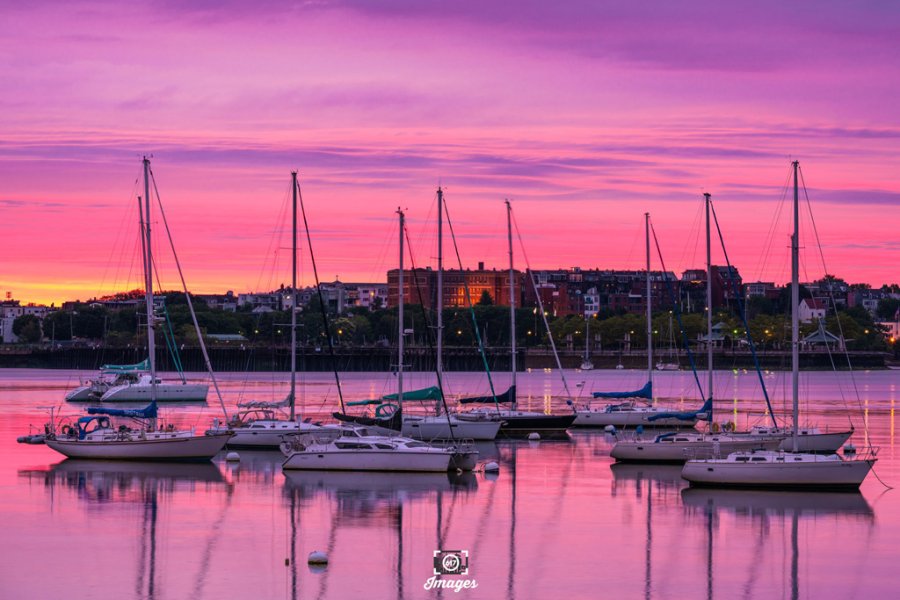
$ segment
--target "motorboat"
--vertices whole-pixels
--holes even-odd
[[[326,438],[314,435],[293,436],[282,443],[281,448],[286,458],[282,466],[286,470],[395,471],[444,472],[449,470],[456,450],[454,446],[437,447],[421,441],[399,436],[372,436],[364,427],[341,427],[339,436]]]

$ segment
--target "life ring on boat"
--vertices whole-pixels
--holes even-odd
[[[710,425],[710,432],[713,433],[718,433],[718,432],[720,428],[718,423],[714,422],[713,421]]]
[[[73,428],[71,425],[65,424],[60,429],[61,434],[65,436],[70,436],[73,430]]]
[[[733,432],[735,429],[735,423],[730,421],[726,421],[723,425],[722,427],[725,432]]]
[[[392,403],[385,403],[377,406],[375,410],[375,416],[379,418],[388,418],[394,415],[399,409],[399,405]]]

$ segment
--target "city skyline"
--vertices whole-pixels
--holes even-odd
[[[279,3],[225,3],[188,8],[165,2],[147,5],[70,4],[51,1],[7,8],[0,49],[8,58],[0,67],[10,93],[3,98],[0,174],[0,291],[24,302],[58,303],[127,289],[137,252],[136,181],[142,156],[149,153],[190,290],[200,293],[265,289],[262,273],[280,283],[287,277],[283,214],[291,169],[299,169],[321,280],[378,281],[396,264],[396,207],[406,208],[417,266],[434,265],[434,192],[444,186],[465,266],[507,264],[503,198],[511,198],[532,269],[643,267],[643,212],[651,212],[669,270],[678,272],[703,265],[701,193],[712,192],[733,264],[739,265],[745,282],[787,280],[788,218],[782,200],[791,158],[800,159],[829,272],[854,283],[894,284],[900,257],[895,218],[900,196],[895,146],[900,133],[895,33],[900,17],[890,6],[764,2],[736,9],[708,2],[652,7],[572,2],[554,8],[537,2],[502,5],[326,2],[283,9]],[[802,235],[808,282],[823,275],[808,217]],[[173,264],[159,239],[162,287],[174,288]],[[302,283],[312,283],[305,250]],[[712,262],[725,264],[715,239]],[[517,243],[517,269],[528,266]],[[446,260],[455,260],[447,239]]]

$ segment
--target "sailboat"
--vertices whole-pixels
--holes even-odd
[[[63,426],[58,432],[55,423],[50,424],[50,432],[45,442],[48,447],[70,458],[81,458],[127,460],[209,460],[224,447],[232,434],[196,435],[193,430],[177,430],[172,427],[157,428],[157,385],[155,353],[155,320],[153,309],[151,233],[149,178],[150,174],[150,160],[144,157],[143,164],[146,210],[147,219],[141,233],[145,236],[143,258],[145,281],[145,298],[147,322],[149,389],[150,404],[141,409],[115,409],[103,407],[92,407],[87,409],[89,416],[79,418],[73,426]],[[131,418],[140,424],[138,428],[130,428],[126,426],[114,427],[110,420],[110,416]]]
[[[236,413],[226,422],[219,422],[217,418],[207,433],[220,433],[231,432],[233,436],[228,443],[231,448],[265,448],[278,449],[285,435],[311,433],[326,434],[327,430],[320,426],[300,419],[296,414],[296,371],[297,325],[296,321],[297,261],[298,244],[297,239],[297,204],[298,190],[297,171],[292,171],[291,175],[293,216],[292,221],[292,284],[291,289],[294,297],[291,303],[291,359],[290,390],[287,398],[280,402],[253,401],[239,404],[240,411]],[[283,408],[288,408],[288,416],[282,413]]]
[[[674,359],[676,345],[675,344],[674,325],[671,313],[669,316],[669,326],[668,335],[670,354],[670,359],[667,363],[661,359],[657,361],[655,368],[659,371],[680,371],[680,366],[676,359]]]
[[[761,430],[755,430],[749,433],[737,432],[679,432],[662,434],[651,440],[630,439],[618,440],[611,451],[610,456],[618,461],[647,462],[683,462],[690,458],[708,458],[717,457],[743,450],[765,449],[774,450],[781,444],[783,436],[779,434]],[[709,423],[713,423],[713,347],[710,342],[712,329],[712,285],[707,285],[706,294],[707,314],[707,382],[708,412],[706,416]],[[707,282],[711,282],[712,269],[710,235],[710,196],[707,192],[704,196],[706,211],[706,256]]]
[[[799,204],[798,161],[792,161],[794,190],[793,201],[793,231],[791,247],[792,388],[793,426],[791,440],[791,451],[756,451],[731,453],[725,458],[700,459],[687,461],[681,475],[693,485],[727,487],[796,488],[823,489],[855,489],[859,487],[877,460],[873,454],[856,458],[844,458],[837,454],[818,454],[799,451]]]
[[[516,297],[512,237],[512,209],[508,199],[505,203],[507,210],[508,247],[510,259],[509,268],[511,369],[511,385],[505,393],[478,397],[466,397],[459,400],[461,404],[494,404],[493,409],[485,406],[457,414],[460,420],[492,420],[500,422],[500,435],[511,436],[527,435],[534,432],[543,436],[562,437],[567,435],[566,431],[574,422],[576,414],[560,415],[547,414],[540,412],[517,410],[516,383],[517,368],[516,363],[516,332],[515,319]],[[509,403],[509,408],[501,407],[502,403]]]
[[[472,470],[476,465],[478,453],[473,444],[461,441],[457,444],[438,447],[401,435],[372,435],[367,428],[355,425],[346,424],[336,428],[324,428],[337,434],[324,439],[319,434],[292,436],[281,444],[281,449],[287,458],[283,464],[283,469],[341,470],[434,471],[453,469]],[[399,239],[398,318],[398,365],[397,369],[398,391],[395,398],[385,397],[397,401],[395,413],[401,414],[404,398],[403,381],[404,331],[404,311],[405,297],[403,264],[404,250],[405,216],[402,210],[398,209],[400,234]],[[457,423],[463,426],[451,430],[448,438],[459,439],[470,423]],[[444,416],[451,428],[454,423],[448,414]]]
[[[582,362],[580,366],[580,370],[585,371],[592,370],[594,366],[590,359],[590,321],[594,318],[590,315],[586,315],[585,322],[586,326],[585,337],[585,350]]]
[[[412,391],[407,396],[408,401],[431,396],[436,408],[434,415],[419,415],[403,414],[401,430],[402,435],[424,440],[466,439],[487,441],[495,439],[501,426],[500,422],[488,419],[470,420],[461,420],[454,414],[440,412],[444,405],[443,388],[443,222],[443,191],[439,186],[437,194],[438,237],[436,303],[436,374],[439,386],[422,390]],[[398,364],[398,382],[401,386],[396,399],[402,403],[402,380],[403,354],[401,349]],[[401,315],[405,291],[401,283],[399,292]],[[402,341],[404,328],[402,318],[400,318],[400,337]],[[401,253],[403,231],[401,226]],[[403,258],[401,254],[401,272]],[[393,399],[393,395],[386,398]]]
[[[588,403],[576,409],[575,427],[604,427],[608,426],[621,427],[688,427],[695,424],[699,416],[703,415],[710,409],[706,403],[699,411],[674,412],[668,409],[653,405],[653,358],[651,281],[650,260],[650,228],[649,213],[645,213],[646,285],[647,384],[639,390],[623,392],[594,392],[592,397],[603,399],[621,399],[625,402],[598,406]]]

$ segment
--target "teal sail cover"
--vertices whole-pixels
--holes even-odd
[[[632,398],[643,398],[652,400],[652,382],[648,381],[642,389],[628,392],[593,392],[593,398],[609,398],[613,399]]]
[[[441,400],[442,397],[440,389],[435,386],[430,387],[417,390],[413,390],[403,393],[403,401]],[[391,394],[383,396],[383,400],[398,400],[398,394]]]
[[[149,371],[149,359],[146,359],[139,363],[131,365],[122,365],[108,364],[100,366],[101,371],[107,373],[128,373],[145,371]]]

